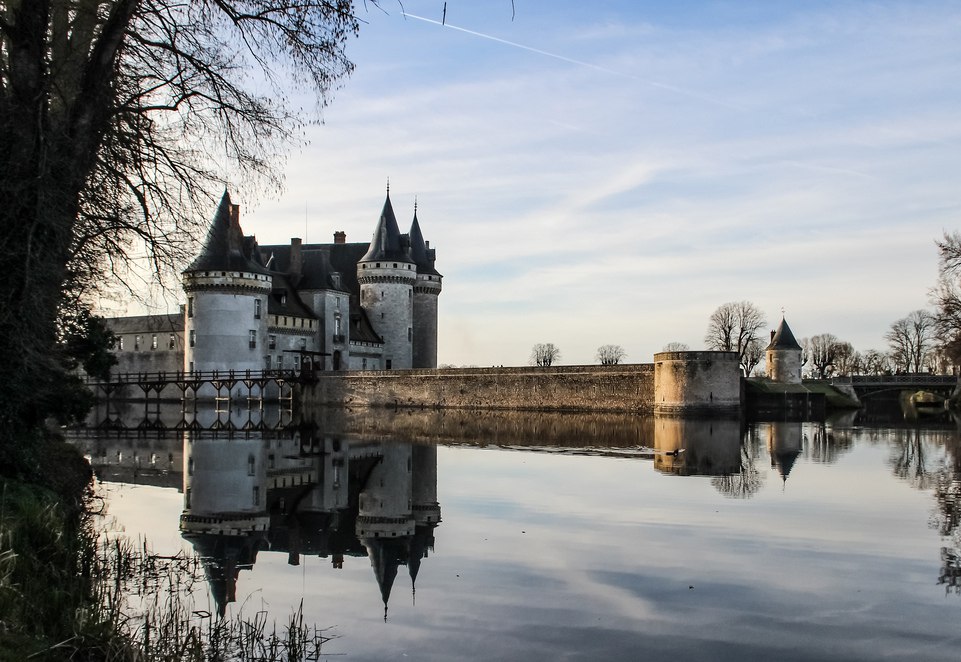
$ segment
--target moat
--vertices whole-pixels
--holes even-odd
[[[284,432],[244,432],[242,417],[218,432],[95,433],[78,439],[97,467],[110,518],[135,540],[144,537],[157,555],[201,555],[207,575],[195,594],[198,611],[268,615],[281,621],[302,602],[304,618],[336,636],[323,649],[326,656],[354,659],[844,659],[957,659],[961,591],[961,437],[953,420],[908,425],[851,415],[824,423],[750,423],[594,414],[527,414],[499,412],[324,412],[307,425],[287,426],[284,411],[264,415]],[[212,421],[236,419],[240,412],[208,412]]]

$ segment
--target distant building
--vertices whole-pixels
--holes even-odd
[[[771,332],[771,340],[765,351],[766,365],[766,376],[773,381],[781,383],[794,384],[801,384],[802,354],[802,349],[783,316],[777,329]]]
[[[116,318],[107,322],[118,338],[115,351],[119,361],[116,372],[292,369],[307,361],[319,370],[366,370],[435,368],[437,364],[437,304],[443,281],[435,266],[435,252],[424,239],[415,208],[409,233],[400,233],[388,192],[371,243],[347,243],[345,232],[335,231],[332,244],[304,244],[296,237],[287,245],[259,245],[254,236],[245,236],[240,225],[239,209],[224,192],[201,252],[182,274],[186,301],[181,315]]]

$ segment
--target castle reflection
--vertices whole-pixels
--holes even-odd
[[[236,598],[238,579],[244,569],[252,569],[260,553],[286,553],[290,565],[299,565],[304,556],[326,558],[336,570],[352,559],[367,557],[386,610],[399,571],[406,566],[412,591],[420,565],[434,546],[434,530],[442,519],[437,493],[437,445],[493,446],[514,451],[581,454],[651,461],[655,472],[678,477],[707,477],[718,492],[730,498],[750,498],[762,488],[768,474],[778,476],[784,485],[802,454],[814,462],[832,462],[851,445],[849,433],[798,422],[766,422],[747,425],[737,420],[701,420],[594,413],[526,413],[497,411],[326,409],[310,412],[309,423],[285,408],[195,406],[190,409],[176,403],[153,407],[134,404],[96,412],[87,434],[76,437],[102,479],[175,486],[185,495],[179,531],[202,559],[219,614]],[[764,470],[763,454],[770,460],[770,471]]]
[[[302,426],[280,434],[255,433],[234,438],[212,437],[190,432],[184,433],[184,508],[180,522],[181,532],[201,557],[219,615],[224,615],[228,603],[235,601],[237,581],[242,570],[253,568],[259,552],[284,552],[290,565],[298,565],[304,555],[329,558],[334,568],[342,568],[346,557],[368,557],[383,600],[386,620],[389,597],[400,567],[407,566],[412,591],[420,564],[434,546],[434,529],[440,522],[441,512],[437,497],[436,447],[399,442],[359,440],[324,434],[312,426]]]

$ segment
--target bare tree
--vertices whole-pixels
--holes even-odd
[[[745,376],[750,377],[755,368],[759,365],[765,354],[765,347],[758,338],[750,340],[741,358],[741,366],[744,371]]]
[[[748,301],[726,303],[717,308],[710,316],[708,328],[705,337],[705,343],[709,349],[724,351],[733,351],[739,353],[742,369],[747,373],[745,366],[745,355],[752,340],[759,341],[757,333],[761,329],[767,325],[763,315],[756,305]]]
[[[891,349],[891,356],[896,368],[906,372],[921,372],[925,364],[928,352],[934,348],[936,322],[935,317],[927,311],[919,309],[911,312],[909,315],[894,322],[885,336]]]
[[[596,355],[597,360],[603,365],[617,365],[625,358],[626,352],[622,346],[618,345],[608,344],[598,348]]]
[[[890,357],[885,353],[872,349],[865,352],[863,358],[863,369],[865,374],[876,375],[888,374],[892,370]]]
[[[836,370],[840,354],[845,353],[850,353],[853,349],[850,344],[840,340],[835,335],[828,333],[812,336],[808,341],[808,348],[812,365],[817,378],[822,379],[832,375]]]
[[[538,343],[533,346],[529,361],[531,365],[548,367],[554,364],[560,357],[560,350],[552,343]]]
[[[834,374],[840,376],[847,376],[855,374],[857,361],[859,357],[852,344],[846,341],[838,341],[835,350]]]
[[[689,351],[690,347],[686,343],[680,342],[669,342],[662,348],[661,352],[680,352]]]
[[[0,3],[0,274],[0,336],[4,339],[0,362],[17,380],[0,380],[1,422],[18,420],[30,425],[43,418],[62,391],[64,362],[58,351],[58,320],[89,305],[92,291],[110,270],[123,277],[130,256],[144,254],[156,272],[178,267],[198,226],[189,219],[205,218],[212,194],[223,188],[222,169],[228,164],[240,174],[275,186],[283,147],[297,140],[305,117],[288,100],[291,89],[309,88],[322,108],[336,82],[352,70],[343,47],[359,26],[351,0],[196,0],[25,0]]]

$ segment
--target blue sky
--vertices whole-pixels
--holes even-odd
[[[416,195],[419,219],[446,280],[440,301],[439,362],[460,365],[526,364],[532,344],[553,341],[562,351],[562,363],[592,363],[597,346],[613,342],[626,348],[628,362],[646,362],[669,341],[681,341],[700,349],[709,314],[723,302],[746,299],[758,304],[773,329],[784,309],[797,337],[831,332],[863,350],[884,347],[883,335],[891,322],[924,305],[936,275],[935,238],[959,226],[961,206],[961,4],[944,2],[531,2],[502,0],[447,0],[446,26],[440,25],[443,0],[407,0],[401,5],[383,0],[383,12],[368,6],[359,38],[348,45],[356,70],[324,112],[324,124],[308,129],[310,145],[290,156],[284,194],[260,200],[238,190],[244,229],[266,244],[306,235],[307,242],[330,241],[334,230],[346,230],[349,241],[368,241],[382,206],[386,179],[401,226],[409,224]]]

